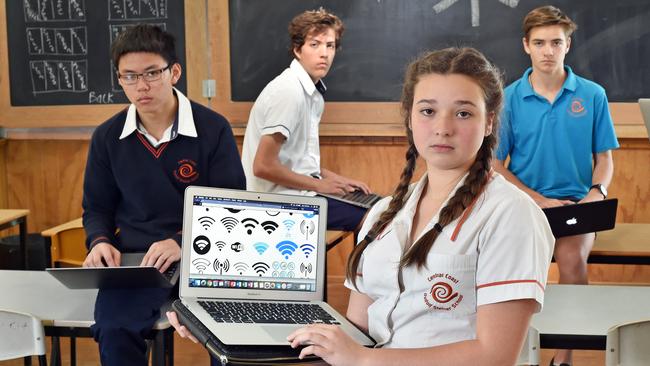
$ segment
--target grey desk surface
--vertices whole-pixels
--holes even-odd
[[[541,335],[548,334],[566,336],[592,336],[605,337],[609,328],[615,325],[633,321],[650,319],[650,287],[640,286],[612,286],[590,285],[548,285],[546,289],[543,311],[534,315],[531,325],[535,327]]]
[[[41,319],[46,326],[88,328],[94,323],[93,313],[97,290],[74,290],[68,289],[45,271],[20,271],[0,270],[0,308],[10,310],[25,312],[29,313]],[[163,312],[154,329],[165,329],[170,326]]]

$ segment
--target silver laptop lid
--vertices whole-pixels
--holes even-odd
[[[250,192],[246,191],[191,186],[185,190],[184,205],[180,297],[194,297],[238,299],[283,300],[309,301],[322,299],[325,282],[325,241],[327,206],[325,198]]]
[[[650,98],[640,98],[638,101],[644,121],[648,137],[650,140]]]

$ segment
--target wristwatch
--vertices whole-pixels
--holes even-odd
[[[600,184],[595,184],[591,186],[589,190],[596,189],[602,194],[604,199],[608,198],[607,197],[607,190],[604,185],[599,183]]]

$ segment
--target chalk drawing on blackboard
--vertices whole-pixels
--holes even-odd
[[[108,20],[140,20],[163,19],[167,19],[167,0],[108,0]]]
[[[32,86],[32,90],[34,94],[38,94],[60,92],[85,92],[88,90],[87,79],[87,60],[74,61],[54,60],[41,60],[39,61],[30,61],[30,66]]]
[[[471,0],[471,21],[472,27],[480,27],[480,15],[479,0]],[[441,0],[433,6],[433,9],[436,14],[443,12],[457,2],[459,0]],[[515,8],[518,4],[520,0],[497,0],[510,8]]]
[[[61,55],[70,56],[80,56],[87,55],[87,27],[59,28],[50,28],[28,27],[26,30],[28,50],[30,55],[52,55],[57,56]]]
[[[121,25],[113,24],[109,24],[110,41],[111,45],[120,33],[133,25],[134,24],[119,24]],[[109,71],[111,76],[111,88],[113,92],[122,92],[121,86],[119,84],[116,73],[116,68],[113,62],[111,60],[111,66]],[[157,26],[164,30],[168,29],[166,23],[146,23]]]
[[[23,4],[25,23],[36,22],[71,21],[86,21],[86,10],[84,0],[23,0]]]

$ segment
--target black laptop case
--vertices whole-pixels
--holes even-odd
[[[320,358],[313,356],[309,356],[301,360],[298,358],[301,348],[294,349],[289,346],[229,345],[224,344],[206,327],[182,304],[181,300],[177,300],[173,302],[172,307],[176,312],[180,321],[199,341],[209,352],[212,356],[221,362],[221,365],[263,365],[286,364],[298,363],[303,364],[317,362],[322,362]]]

